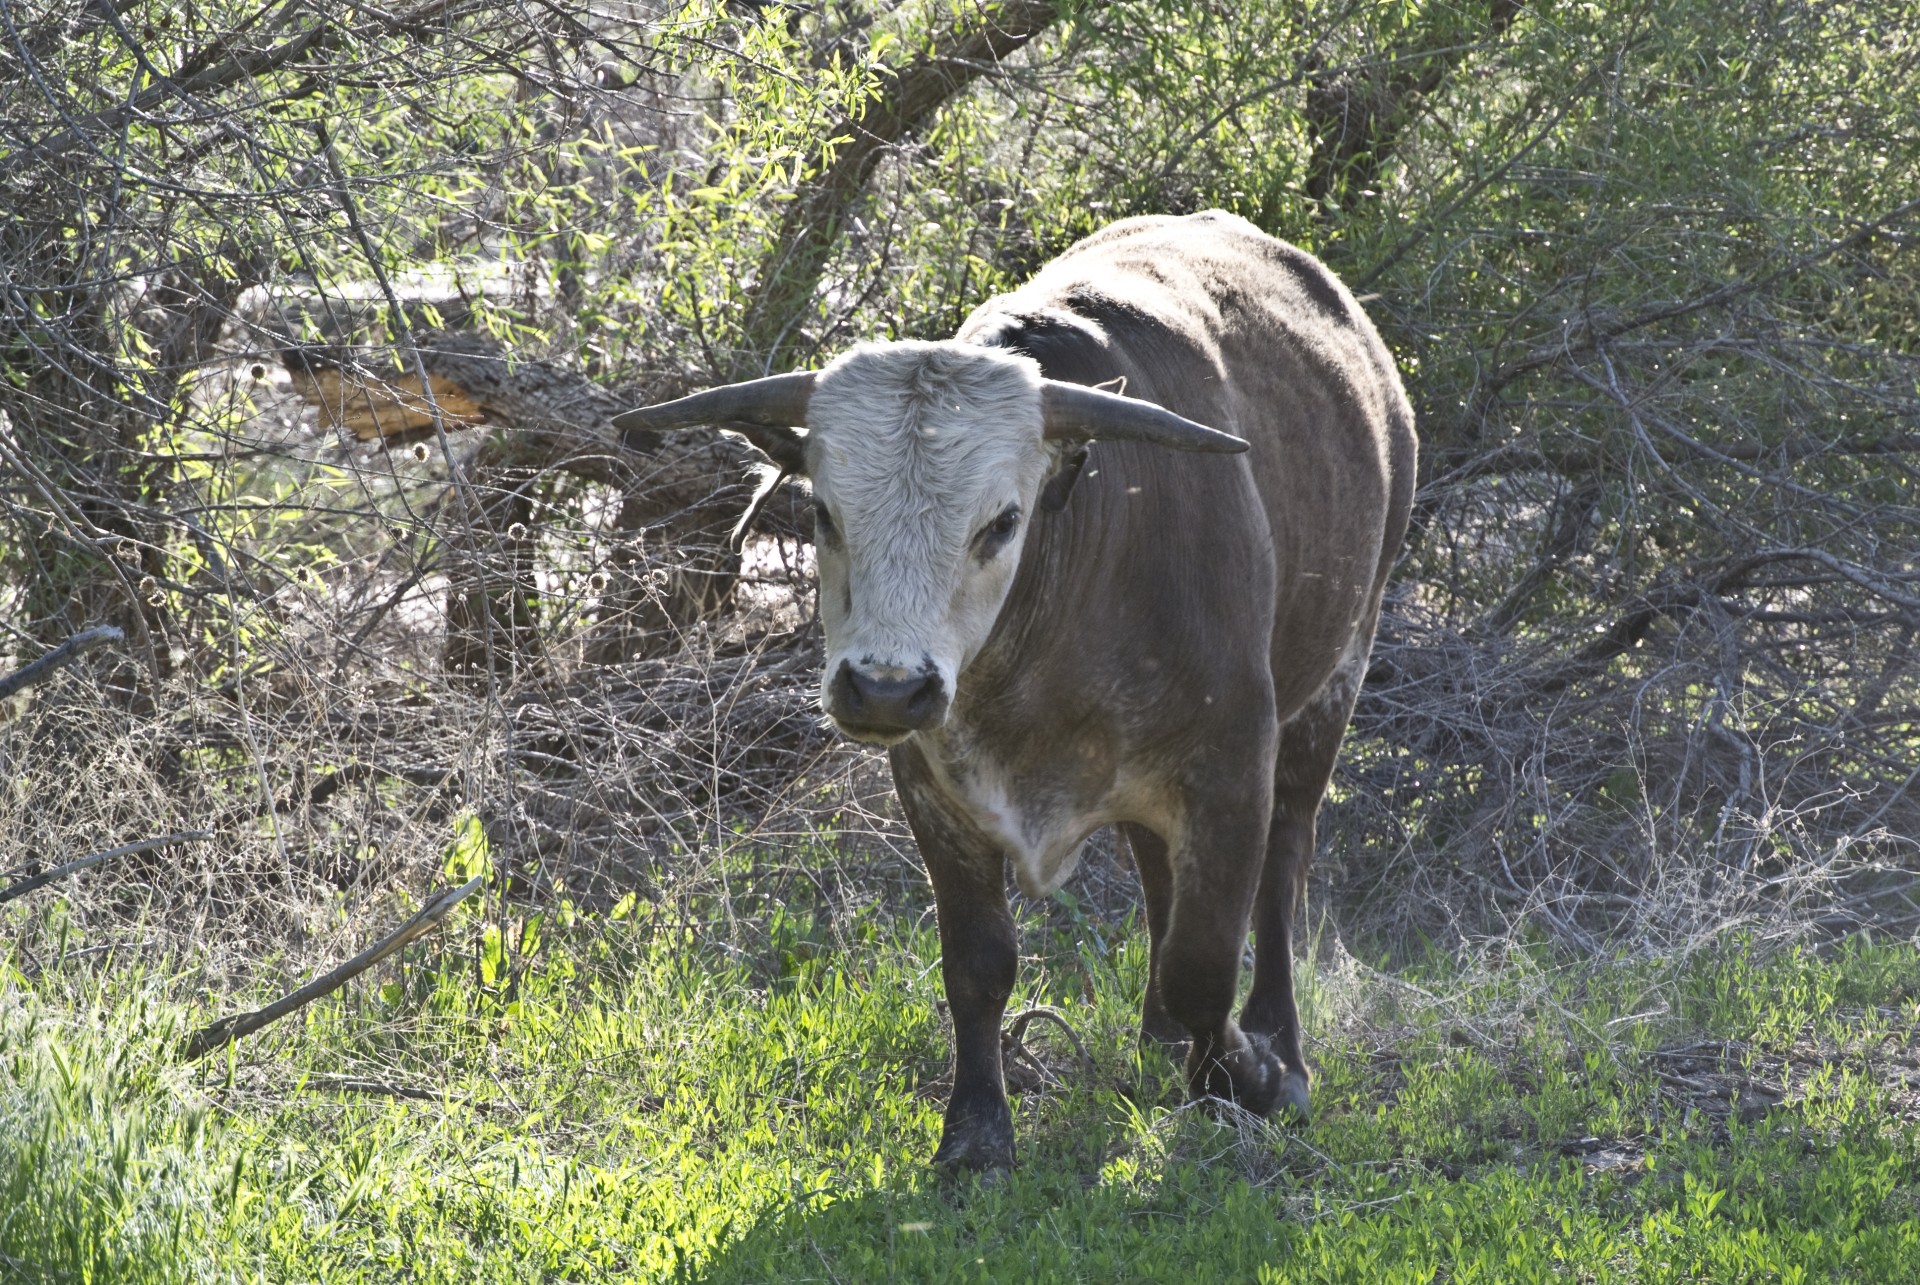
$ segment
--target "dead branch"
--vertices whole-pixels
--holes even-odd
[[[301,1007],[328,994],[438,926],[455,906],[485,885],[486,875],[479,875],[459,887],[441,893],[386,938],[326,974],[258,1010],[223,1018],[196,1033],[182,1048],[182,1060],[193,1060],[243,1038]]]
[[[296,393],[319,409],[321,428],[345,427],[361,442],[431,431],[436,408],[449,431],[490,421],[509,426],[516,432],[558,436],[571,452],[620,456],[628,447],[611,424],[612,417],[647,398],[637,391],[608,389],[576,371],[542,360],[512,357],[498,341],[474,332],[447,330],[421,334],[416,347],[427,378],[392,366],[370,367],[343,347],[291,346],[280,353]],[[659,445],[660,434],[635,434],[633,444],[643,452]],[[431,405],[423,388],[431,388]]]
[[[97,852],[46,871],[35,873],[30,865],[12,873],[9,877],[26,876],[0,890],[0,904],[4,904],[36,889],[78,872],[122,856],[132,855],[176,844],[211,838],[211,832],[202,830],[176,833],[148,839]]]
[[[701,430],[621,434],[610,422],[621,411],[657,398],[657,390],[610,388],[558,363],[514,357],[495,339],[472,332],[434,331],[418,337],[418,371],[364,364],[349,347],[297,346],[280,352],[295,392],[318,410],[322,428],[344,428],[363,442],[430,435],[436,421],[449,432],[489,423],[498,426],[468,467],[479,510],[455,536],[446,664],[451,673],[478,674],[515,667],[533,644],[526,626],[531,545],[498,539],[500,533],[531,525],[529,493],[552,470],[619,487],[623,498],[615,525],[625,538],[588,654],[597,661],[673,650],[686,628],[725,610],[732,594],[739,561],[727,540],[749,500],[754,453],[736,438]],[[773,504],[754,512],[761,528],[798,536],[791,505]]]
[[[124,641],[124,632],[115,626],[98,626],[75,635],[34,661],[0,680],[0,701],[10,697],[19,691],[44,680],[89,650],[104,643]]]
[[[344,428],[361,442],[432,430],[437,410],[447,430],[471,427],[483,422],[486,412],[451,382],[431,375],[426,386],[432,391],[429,399],[418,376],[392,372],[379,374],[342,366],[329,366],[290,354],[287,363],[296,392],[319,409],[319,426],[325,430]]]

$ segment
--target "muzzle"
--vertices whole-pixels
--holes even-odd
[[[866,661],[857,666],[844,658],[826,687],[825,710],[844,734],[859,740],[891,744],[917,731],[938,725],[945,717],[950,701],[945,682],[930,660],[916,670]]]

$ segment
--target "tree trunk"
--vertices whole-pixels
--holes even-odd
[[[1474,49],[1475,41],[1495,41],[1505,34],[1523,8],[1522,0],[1490,0],[1483,25],[1444,9],[1434,25],[1420,29],[1388,51],[1376,67],[1356,66],[1333,74],[1313,67],[1306,103],[1306,119],[1313,141],[1305,183],[1306,193],[1323,206],[1342,203],[1347,193],[1372,186],[1418,114],[1422,101],[1433,94]]]
[[[900,68],[858,112],[831,128],[806,169],[811,176],[783,217],[772,249],[763,257],[745,325],[747,351],[755,368],[731,372],[740,378],[788,368],[803,355],[798,333],[810,310],[821,273],[852,209],[886,150],[922,129],[942,106],[982,74],[1023,47],[1059,16],[1061,0],[1007,0],[981,6],[977,19],[960,22],[938,35],[931,50]]]

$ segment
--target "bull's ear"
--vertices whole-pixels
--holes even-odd
[[[612,420],[618,430],[663,430],[700,425],[711,425],[742,434],[784,473],[805,472],[805,438],[796,428],[804,425],[815,377],[814,372],[795,372],[719,387],[670,402],[623,412]]]
[[[1187,419],[1150,402],[1094,388],[1049,379],[1042,382],[1043,436],[1058,440],[1135,440],[1180,450],[1214,453],[1238,453],[1249,449],[1246,441]]]
[[[718,423],[719,428],[737,433],[744,437],[776,466],[781,476],[806,474],[805,446],[806,437],[791,427],[772,427],[741,422]]]
[[[1074,486],[1082,472],[1088,456],[1088,445],[1082,444],[1070,449],[1055,470],[1046,480],[1040,493],[1039,506],[1044,512],[1059,512],[1065,507]]]

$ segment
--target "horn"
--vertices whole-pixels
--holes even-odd
[[[1180,450],[1214,453],[1235,453],[1247,451],[1249,442],[1187,419],[1150,402],[1084,386],[1046,379],[1042,389],[1043,436],[1050,439],[1079,440],[1135,440]]]
[[[617,428],[660,430],[698,425],[735,422],[765,427],[784,428],[804,425],[815,376],[814,372],[792,372],[714,388],[673,401],[631,410],[616,416],[613,422]]]
[[[715,425],[741,434],[787,472],[804,471],[804,439],[793,429],[805,425],[815,372],[794,372],[719,387],[666,403],[626,411],[614,417],[613,425],[620,430],[663,430],[701,425]]]

